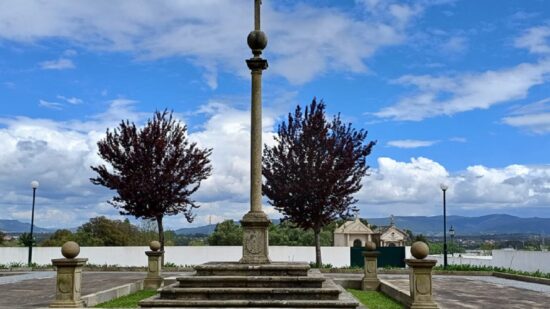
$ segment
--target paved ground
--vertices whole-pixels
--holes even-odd
[[[437,303],[443,308],[509,308],[513,309],[550,308],[550,286],[486,276],[434,276],[434,296]],[[27,308],[46,307],[53,300],[55,289],[55,272],[33,272],[32,273],[4,276],[0,276],[0,308]],[[138,272],[83,272],[82,296],[143,279],[146,273]],[[401,289],[409,291],[408,275],[380,275],[381,279],[387,280]],[[362,278],[361,274],[330,274],[331,277]],[[176,273],[167,273],[165,277],[174,277]]]
[[[501,308],[520,309],[543,308],[550,309],[550,286],[541,284],[530,283],[488,276],[434,276],[434,298],[441,308],[477,308]],[[388,281],[401,290],[409,294],[409,282],[408,275],[380,275],[381,279]],[[358,279],[362,278],[362,274],[324,274],[331,277],[336,278]]]
[[[34,272],[26,274],[0,277],[0,308],[17,308],[46,307],[53,301],[55,293],[55,272]],[[139,280],[145,277],[145,273],[137,272],[83,272],[82,284],[82,295],[90,294]]]
[[[546,285],[522,282],[518,281],[487,276],[434,276],[434,298],[441,308],[511,308],[515,309],[550,308],[550,286]],[[381,275],[380,278],[386,280],[404,290],[409,291],[409,280],[407,275]]]

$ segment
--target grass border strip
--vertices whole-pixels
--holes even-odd
[[[532,283],[534,283],[546,285],[550,285],[550,279],[542,278],[538,277],[513,274],[501,272],[493,272],[492,276],[501,278],[514,280]]]
[[[143,280],[142,279],[135,282],[111,288],[107,290],[101,291],[83,296],[81,298],[84,302],[86,307],[93,307],[98,304],[106,302],[111,300],[117,298],[131,294],[144,289]]]
[[[387,281],[383,280],[380,280],[380,285],[378,291],[384,294],[390,298],[403,305],[408,308],[411,304],[411,298],[409,293],[400,289],[396,286]]]

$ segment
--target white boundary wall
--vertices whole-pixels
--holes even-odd
[[[493,260],[493,266],[533,272],[538,270],[545,273],[550,273],[550,252],[532,251],[492,250]]]
[[[177,265],[196,265],[211,261],[238,261],[242,256],[242,246],[166,246],[165,251],[166,262],[173,263]],[[124,266],[146,266],[147,258],[144,252],[151,249],[144,247],[81,247],[81,251],[78,257],[88,258],[88,263],[100,265],[106,264]],[[270,258],[274,261],[299,261],[308,262],[315,261],[315,247],[270,246],[269,251]],[[330,264],[335,267],[342,267],[350,265],[350,249],[346,247],[321,247],[323,264]],[[28,259],[28,248],[18,247],[0,247],[0,264],[8,264],[14,262],[26,264]],[[40,265],[51,264],[51,259],[62,257],[59,247],[34,247],[33,252],[33,262]]]
[[[493,266],[493,260],[491,256],[464,256],[460,257],[455,253],[455,257],[448,255],[448,264],[464,265],[481,266]],[[430,255],[428,258],[437,260],[437,265],[443,265],[443,255]]]
[[[500,250],[492,250],[492,256],[466,256],[458,257],[455,253],[454,257],[448,255],[448,264],[465,264],[480,266],[488,266],[508,268],[523,271],[534,272],[538,270],[545,273],[550,273],[550,252],[532,251]],[[443,255],[431,255],[429,258],[437,259],[437,265],[443,265]]]
[[[532,272],[537,270],[550,274],[550,252],[517,251],[503,250],[492,250],[493,256],[448,256],[448,264],[466,264],[480,266],[492,266]],[[211,261],[238,261],[242,256],[242,246],[167,246],[165,255],[166,261],[178,265],[196,265]],[[82,247],[79,257],[88,258],[88,263],[99,265],[140,266],[146,266],[147,260],[145,253],[150,248],[144,247]],[[274,261],[299,261],[308,262],[315,261],[315,247],[270,246],[269,251],[270,258]],[[350,260],[350,249],[346,247],[322,247],[322,258],[324,264],[330,264],[335,267],[349,266]],[[28,259],[28,248],[18,247],[0,247],[0,264],[8,264],[14,262],[26,264]],[[62,258],[59,247],[34,247],[33,252],[33,262],[42,265],[51,264],[51,258]],[[443,261],[442,255],[432,255],[428,258],[438,259],[438,265],[442,265]],[[406,258],[410,258],[410,247],[406,247]]]

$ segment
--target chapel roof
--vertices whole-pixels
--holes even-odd
[[[351,221],[347,221],[341,226],[336,228],[334,232],[334,233],[351,234],[373,234],[374,232],[368,227],[360,221],[358,217],[354,219],[356,220]]]

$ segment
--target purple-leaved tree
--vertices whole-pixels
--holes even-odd
[[[166,110],[162,112],[157,111],[143,128],[137,128],[133,122],[123,121],[113,131],[107,130],[106,137],[98,142],[98,155],[110,165],[90,166],[97,173],[97,177],[90,179],[93,184],[104,186],[118,193],[108,202],[121,211],[121,215],[132,215],[137,218],[156,220],[162,250],[164,251],[164,236],[163,219],[165,215],[184,214],[188,222],[192,222],[194,218],[192,210],[199,207],[190,196],[199,189],[201,181],[210,176],[212,169],[209,158],[212,150],[199,148],[195,143],[190,143],[187,138],[187,127],[174,119],[172,113]]]
[[[362,188],[361,180],[367,173],[369,167],[366,163],[366,157],[370,154],[375,142],[365,143],[367,131],[354,129],[351,125],[342,123],[340,115],[336,115],[329,123],[325,116],[325,104],[314,99],[304,112],[298,105],[293,115],[289,113],[288,120],[279,125],[273,148],[266,146],[264,150],[262,175],[266,178],[263,187],[263,194],[268,197],[270,205],[282,213],[284,219],[305,230],[312,229],[315,236],[316,260],[317,267],[321,267],[320,234],[322,228],[338,218],[347,218],[354,209],[352,205],[358,201],[351,196]]]

